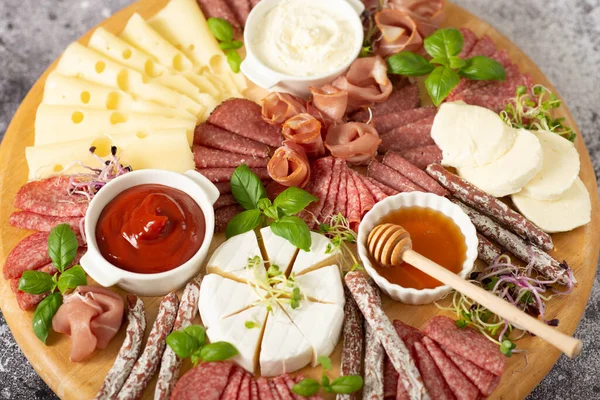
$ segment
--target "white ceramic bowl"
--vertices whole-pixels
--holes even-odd
[[[357,33],[357,37],[352,54],[348,61],[338,68],[321,75],[305,76],[288,75],[272,69],[265,65],[255,54],[252,37],[257,29],[261,29],[260,23],[263,16],[282,0],[261,0],[252,10],[247,19],[244,32],[244,41],[246,49],[246,56],[241,65],[241,70],[246,77],[261,88],[289,92],[300,97],[308,97],[310,93],[309,86],[320,87],[332,82],[337,77],[344,73],[358,56],[362,47],[364,34],[360,16],[364,9],[363,3],[359,0],[325,0],[327,4],[335,8],[338,16],[342,16],[350,22]]]
[[[110,182],[97,193],[90,203],[85,218],[85,231],[88,248],[80,263],[88,275],[102,286],[108,287],[116,285],[128,292],[143,296],[159,296],[183,287],[187,282],[198,274],[206,256],[213,237],[215,223],[213,205],[219,196],[219,191],[210,181],[196,171],[188,171],[183,174],[161,170],[147,169],[128,173],[117,178]],[[166,272],[150,274],[133,273],[119,268],[113,265],[102,256],[98,248],[96,238],[96,223],[102,211],[109,202],[126,189],[143,184],[160,184],[183,191],[195,200],[204,214],[206,229],[204,240],[198,252],[189,260],[180,266]]]
[[[466,257],[459,276],[465,278],[471,273],[477,256],[478,240],[475,228],[466,214],[457,206],[444,197],[433,194],[420,192],[410,192],[391,196],[376,204],[365,216],[359,227],[357,243],[359,255],[366,270],[382,291],[389,295],[393,299],[406,304],[427,304],[439,299],[451,291],[450,287],[445,285],[430,289],[422,289],[406,288],[399,285],[390,283],[387,279],[378,274],[371,262],[367,246],[367,238],[372,229],[389,213],[403,208],[416,206],[436,210],[451,218],[458,227],[465,238],[466,246]]]

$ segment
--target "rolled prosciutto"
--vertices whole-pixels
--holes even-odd
[[[404,12],[416,22],[418,33],[424,38],[430,35],[437,30],[444,19],[444,8],[445,0],[429,0],[425,1],[421,0],[388,0],[388,7]]]
[[[262,117],[264,121],[272,125],[276,125],[284,123],[288,119],[298,114],[306,112],[306,102],[303,100],[288,93],[276,92],[272,92],[262,100]]]
[[[309,158],[313,158],[322,157],[325,153],[325,149],[322,138],[321,133],[322,126],[321,122],[311,115],[306,113],[301,113],[287,120],[282,127],[282,132],[285,139],[292,141],[301,147]]]
[[[344,159],[348,162],[354,164],[365,164],[376,155],[377,150],[381,140],[375,128],[371,125],[363,123],[353,122],[332,126],[328,131],[326,137],[325,146],[329,149],[333,156]]]
[[[311,87],[310,91],[313,97],[312,103],[315,108],[330,119],[334,121],[341,121],[346,111],[348,103],[348,92],[331,85],[326,85],[320,88],[315,88]]]
[[[348,93],[348,106],[352,109],[377,103],[385,102],[392,92],[393,86],[387,75],[387,65],[384,59],[380,56],[372,56],[374,57],[359,58],[353,62],[346,74],[337,78],[332,84],[335,87]]]
[[[375,22],[382,35],[381,40],[376,41],[375,52],[384,58],[402,51],[417,51],[422,47],[423,41],[423,37],[419,34],[416,21],[409,15],[406,12],[395,9],[386,8],[378,12],[375,16]]]
[[[283,145],[277,149],[268,164],[268,173],[274,181],[284,186],[290,187],[292,186],[303,187],[307,184],[310,177],[310,165],[304,149],[296,143],[290,140],[285,140]]]

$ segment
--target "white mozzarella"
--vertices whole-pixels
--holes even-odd
[[[267,319],[267,310],[263,305],[253,307],[234,315],[230,316],[219,321],[208,328],[206,333],[211,342],[224,341],[234,344],[239,353],[232,360],[246,370],[251,373],[255,372],[259,346],[263,327]],[[248,321],[252,321],[258,326],[253,328],[248,328],[244,325]]]
[[[517,136],[512,147],[505,155],[494,161],[484,166],[471,168],[457,168],[459,175],[482,190],[496,197],[502,197],[518,192],[535,176],[539,173],[542,168],[543,162],[543,154],[540,142],[535,135],[528,131],[522,129],[517,131]]]
[[[327,261],[331,261],[340,254],[338,249],[332,252],[327,253],[328,247],[332,246],[331,241],[323,235],[311,231],[311,240],[312,240],[310,252],[299,250],[294,263],[292,270],[296,275],[299,275],[320,267],[324,266]]]
[[[329,303],[343,306],[345,302],[345,296],[340,271],[338,265],[332,265],[317,269],[302,275],[296,277],[295,279],[299,287],[302,294],[307,296],[312,300],[324,303]]]
[[[230,276],[237,279],[254,281],[256,279],[260,279],[264,280],[266,277],[266,270],[262,258],[256,235],[254,231],[250,231],[245,233],[237,235],[227,240],[216,249],[213,254],[207,265],[209,272],[213,271],[226,276]],[[249,258],[261,257],[261,262],[254,271],[247,268]]]
[[[312,347],[313,351],[312,358],[312,366],[317,366],[319,356],[329,356],[335,348],[339,340],[343,324],[344,316],[343,306],[335,304],[327,304],[302,301],[299,307],[295,309],[288,305],[284,306],[285,311],[299,330],[301,331],[304,337]]]
[[[512,147],[517,135],[515,130],[507,126],[495,112],[485,108],[466,104],[461,102],[443,103],[435,117],[431,132],[431,136],[441,150],[443,155],[442,164],[458,168],[470,168],[487,165],[504,156]]]
[[[530,181],[522,189],[521,194],[528,197],[539,200],[554,200],[559,198],[572,187],[579,174],[580,166],[579,155],[574,145],[568,140],[552,132],[546,131],[531,131],[540,141],[543,153],[543,165],[541,171]]]
[[[263,227],[260,231],[264,248],[269,262],[269,266],[274,265],[278,266],[283,273],[287,273],[298,250],[295,246],[291,244],[288,240],[274,234],[270,227]]]
[[[261,373],[264,376],[277,376],[286,373],[295,371],[305,366],[311,362],[313,357],[313,348],[296,325],[292,322],[284,311],[279,307],[275,307],[272,313],[269,314],[264,332],[259,359],[260,363]]]
[[[589,223],[591,218],[591,202],[589,193],[580,178],[577,178],[571,188],[564,193],[559,199],[548,201],[534,199],[526,196],[521,193],[514,194],[511,199],[515,205],[522,214],[543,230],[550,233],[559,232],[566,232]]]

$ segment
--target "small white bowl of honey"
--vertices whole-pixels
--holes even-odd
[[[382,291],[395,300],[407,304],[426,304],[431,303],[445,296],[451,291],[451,287],[445,285],[410,265],[405,263],[397,267],[382,266],[370,256],[367,246],[367,237],[373,228],[383,223],[391,223],[400,225],[410,234],[413,249],[424,256],[466,279],[473,269],[478,252],[478,240],[476,231],[468,216],[457,206],[444,197],[429,193],[411,192],[391,196],[376,204],[365,216],[359,227],[358,236],[358,252],[365,269]]]

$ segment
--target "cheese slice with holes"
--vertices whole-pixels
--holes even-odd
[[[263,245],[266,252],[266,256],[268,260],[268,266],[277,265],[282,273],[287,273],[290,268],[298,250],[295,246],[291,244],[288,240],[274,234],[270,227],[265,227],[260,230]]]
[[[332,250],[333,245],[329,239],[323,235],[311,231],[311,247],[309,252],[299,250],[292,269],[293,274],[299,275],[330,264],[336,261],[340,253],[338,249]]]
[[[207,264],[207,271],[210,273],[216,273],[233,279],[242,281],[259,279],[266,280],[266,271],[255,232],[251,231],[237,235],[227,240],[216,249]],[[253,269],[246,268],[248,264],[248,260],[257,256],[261,259],[259,266]]]

